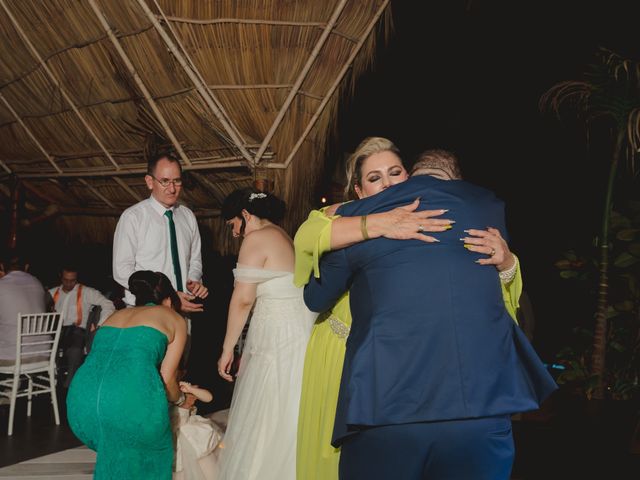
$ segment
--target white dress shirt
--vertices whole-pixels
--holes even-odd
[[[171,254],[168,218],[164,214],[167,209],[151,196],[134,205],[123,212],[116,227],[113,246],[113,278],[125,288],[125,302],[129,305],[135,305],[135,298],[128,290],[128,279],[135,271],[144,270],[159,271],[165,274],[171,281],[173,286],[177,288]],[[186,292],[187,279],[200,282],[202,275],[201,242],[197,221],[192,211],[184,205],[177,205],[172,208],[176,232],[183,287]]]
[[[82,307],[82,317],[79,327],[86,328],[88,318],[90,311],[92,305],[99,305],[102,307],[99,326],[116,310],[114,304],[97,290],[83,284],[81,293]],[[52,288],[48,291],[55,300],[55,291],[58,290],[58,297],[55,303],[55,311],[60,312],[63,322],[63,326],[76,325],[78,315],[77,308],[77,303],[79,284],[76,284],[72,290],[68,292],[64,292],[62,286]]]
[[[46,290],[37,278],[23,271],[12,271],[0,279],[0,360],[15,359],[16,353],[17,327],[17,318],[18,314],[42,313],[46,311]]]

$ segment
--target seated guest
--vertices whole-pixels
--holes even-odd
[[[129,289],[136,299],[136,307],[120,310],[112,315],[97,332],[89,355],[74,377],[67,396],[68,421],[73,433],[90,448],[98,452],[94,478],[111,479],[139,479],[172,480],[173,444],[169,416],[169,402],[180,407],[187,398],[180,390],[177,379],[177,370],[187,337],[185,318],[177,313],[180,309],[180,300],[167,277],[163,273],[148,271],[137,271],[129,278]]]
[[[63,324],[60,342],[66,361],[67,377],[63,385],[67,389],[73,376],[83,360],[87,335],[87,323],[92,307],[96,305],[102,307],[98,324],[102,324],[115,310],[114,304],[97,290],[82,284],[78,282],[78,270],[75,266],[67,265],[62,268],[60,276],[62,284],[49,290],[55,305],[55,310],[61,313]],[[95,326],[91,325],[90,330],[94,330]]]
[[[10,252],[0,263],[0,365],[10,365],[14,363],[16,355],[17,321],[18,314],[42,313],[46,311],[47,299],[48,295],[40,281],[35,277],[27,273],[28,265],[20,255]],[[34,361],[41,359],[34,357]]]

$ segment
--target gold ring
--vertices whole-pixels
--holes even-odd
[[[490,254],[488,254],[492,257],[496,254],[496,250],[493,248],[492,247]]]

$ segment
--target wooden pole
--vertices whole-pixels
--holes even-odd
[[[10,209],[9,229],[7,243],[8,248],[12,250],[17,247],[18,227],[18,209],[20,198],[20,180],[15,176],[12,180],[11,203]]]
[[[253,157],[244,146],[243,141],[239,138],[234,129],[226,119],[224,114],[216,104],[212,97],[211,93],[193,70],[182,54],[160,24],[157,19],[144,0],[136,0],[147,17],[152,23],[164,42],[189,78],[193,82],[205,103],[223,126],[227,133],[231,137],[231,141],[246,160],[250,166],[253,165]]]
[[[19,24],[14,16],[7,6],[4,0],[0,0],[0,4],[5,11],[8,17],[24,43],[28,48],[33,56],[40,64],[42,68],[49,78],[52,83],[57,87],[61,95],[72,109],[82,124],[93,139],[104,153],[107,158],[117,170],[121,166],[115,161],[98,136],[81,113],[76,105],[52,71],[48,66],[44,60]]]
[[[295,82],[271,127],[255,156],[254,164],[257,165],[283,119],[290,106],[320,53],[329,35],[336,24],[339,17],[347,4],[347,0],[340,0],[333,13],[322,34],[318,40],[310,56]]]
[[[103,13],[99,8],[95,0],[89,0],[89,4],[108,36],[113,45],[147,102],[171,142],[185,165],[190,165],[191,163],[183,150],[174,133],[168,124],[146,86],[142,80],[132,62],[127,55],[117,38]]]
[[[309,122],[305,130],[295,145],[284,163],[285,168],[289,166],[292,160],[304,141],[307,137],[315,125],[317,121],[347,72],[352,65],[355,58],[360,51],[369,35],[387,7],[390,0],[386,0],[381,5],[376,14],[355,46],[346,62],[318,108]]]

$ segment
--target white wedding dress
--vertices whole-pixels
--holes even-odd
[[[296,480],[296,448],[297,426],[305,351],[315,316],[305,307],[302,295],[303,289],[293,286],[293,274],[288,272],[243,267],[239,265],[234,271],[236,282],[257,283],[257,296],[241,360],[230,409],[227,429],[220,452],[220,480]]]

